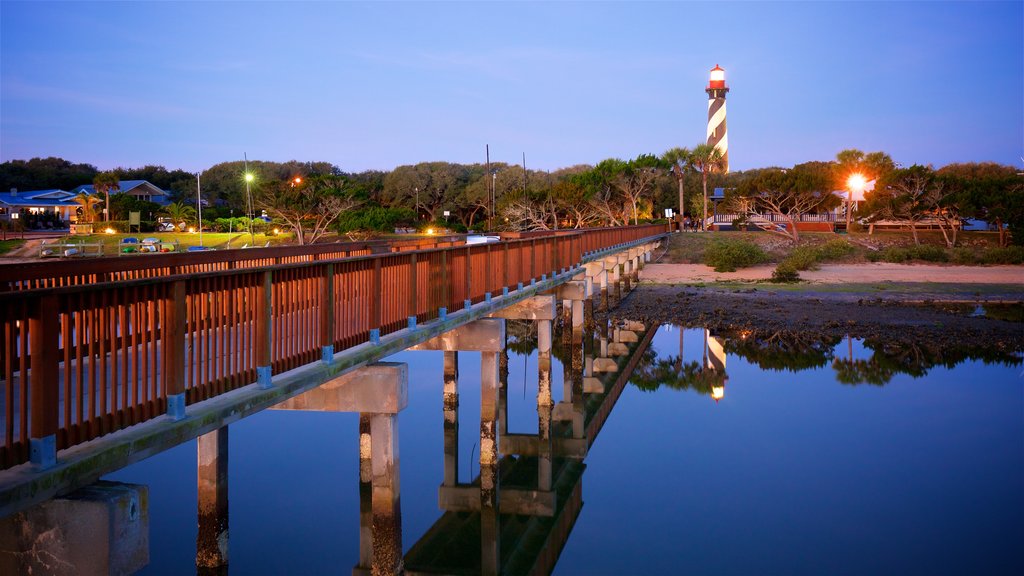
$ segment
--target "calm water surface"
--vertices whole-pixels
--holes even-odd
[[[581,483],[583,505],[554,569],[554,574],[1024,574],[1024,384],[1019,359],[992,363],[969,359],[949,367],[921,362],[914,351],[882,357],[858,341],[828,342],[780,356],[753,352],[743,337],[713,338],[707,360],[705,330],[661,326],[588,454]],[[349,574],[359,557],[358,417],[354,414],[267,411],[230,426],[230,572],[236,574]],[[404,352],[388,359],[409,364],[409,407],[399,415],[402,546],[407,552],[441,516],[437,494],[443,478],[442,356],[435,352]],[[142,574],[194,573],[196,525],[196,445],[194,441],[106,477],[150,486],[150,564]],[[469,482],[479,474],[480,354],[460,353],[459,482]],[[535,352],[510,355],[508,378],[508,433],[537,433],[537,358]],[[552,389],[556,401],[563,399],[563,365],[553,358]]]

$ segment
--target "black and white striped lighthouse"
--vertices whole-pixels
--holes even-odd
[[[729,90],[726,85],[724,69],[717,65],[710,72],[710,79],[706,91],[709,97],[708,106],[707,144],[717,148],[721,151],[723,159],[722,166],[722,172],[728,172],[729,167],[728,156],[728,143],[726,127],[726,94]]]

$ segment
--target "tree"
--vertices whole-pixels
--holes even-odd
[[[638,225],[639,212],[638,208],[651,190],[658,171],[664,165],[658,157],[648,154],[643,154],[627,162],[616,161],[617,172],[613,182],[622,194],[625,200],[629,205],[634,224]]]
[[[748,217],[748,221],[759,228],[788,238],[795,243],[800,239],[797,223],[802,215],[817,209],[826,209],[840,201],[829,191],[830,177],[827,163],[811,162],[795,166],[789,170],[777,169],[763,170],[740,186],[736,197],[730,200],[736,210]],[[780,227],[774,222],[758,217],[765,213],[774,214],[786,224]]]
[[[301,245],[314,243],[326,233],[333,222],[344,212],[358,206],[361,202],[342,191],[343,185],[343,177],[331,175],[316,175],[297,182],[293,180],[271,182],[264,185],[256,197],[256,205],[265,210],[274,218],[282,220],[294,231],[297,243]]]
[[[926,166],[915,165],[910,168],[895,170],[882,179],[868,198],[868,206],[872,211],[871,220],[888,219],[899,221],[911,230],[915,245],[919,245],[918,226],[921,221],[934,216],[945,197],[942,184],[936,177],[933,170]]]
[[[444,207],[455,205],[460,194],[473,178],[468,166],[444,162],[428,162],[409,166],[399,166],[385,177],[382,192],[382,200],[392,206],[407,206],[416,209],[418,215],[426,211],[429,220],[435,220]]]
[[[521,191],[509,194],[502,201],[501,214],[507,223],[506,227],[512,230],[549,230],[553,227],[546,204],[546,198],[540,195],[531,196],[530,192],[524,193]]]
[[[690,163],[692,167],[700,172],[702,177],[703,195],[703,204],[702,227],[706,226],[707,220],[707,208],[708,204],[707,187],[708,173],[720,169],[724,160],[721,150],[717,147],[706,144],[700,144],[691,151],[690,158]]]
[[[608,159],[600,162],[593,168],[572,177],[574,183],[584,188],[592,209],[604,222],[605,226],[618,226],[628,221],[628,216],[625,212],[625,205],[623,199],[614,183],[616,176],[622,169],[622,160]]]
[[[890,156],[883,152],[879,151],[866,154],[858,149],[845,149],[836,154],[836,161],[833,165],[833,185],[835,190],[847,190],[846,222],[849,229],[851,216],[851,202],[852,192],[849,179],[856,174],[860,175],[865,183],[878,180],[895,169],[895,164]]]
[[[186,225],[196,217],[196,209],[182,202],[172,202],[163,208],[162,213],[170,219],[175,226],[181,226]]]
[[[668,165],[678,184],[678,206],[680,219],[685,215],[684,188],[686,174],[691,168],[691,151],[686,148],[680,148],[676,147],[665,152],[662,156],[662,161]]]
[[[956,204],[964,215],[986,221],[992,224],[998,232],[999,246],[1009,246],[1011,235],[1015,243],[1024,245],[1024,180],[1014,167],[987,162],[976,163],[950,164],[938,170],[937,175],[952,196],[951,202]]]
[[[120,190],[120,179],[116,171],[108,171],[97,174],[93,180],[93,188],[97,194],[102,194],[105,198],[106,207],[105,214],[105,221],[110,221],[110,196],[112,192],[116,192]]]
[[[141,216],[147,218],[153,214],[161,211],[161,207],[158,203],[143,200],[131,195],[123,193],[112,194],[110,201],[110,210],[111,220],[128,220],[130,212],[139,212]]]
[[[46,158],[33,158],[29,160],[12,160],[0,164],[0,190],[7,191],[13,188],[23,191],[50,189],[70,190],[82,184],[91,182],[98,172],[97,168],[90,164],[74,164],[62,158],[50,157]]]
[[[73,199],[79,206],[78,211],[80,212],[79,219],[82,222],[88,222],[90,223],[95,221],[96,213],[95,206],[102,201],[94,196],[83,192],[76,195]]]

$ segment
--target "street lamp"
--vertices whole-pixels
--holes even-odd
[[[846,230],[848,234],[850,230],[852,198],[853,191],[855,190],[860,194],[862,194],[867,184],[866,178],[860,173],[852,173],[847,180],[847,189],[846,224]]]
[[[244,175],[244,179],[246,184],[247,213],[248,219],[248,229],[250,236],[250,246],[255,244],[252,226],[253,213],[253,209],[250,188],[250,184],[254,179],[254,175],[248,171],[246,166],[246,171]]]
[[[419,213],[419,202],[418,187],[414,187],[415,197],[415,208],[417,225],[418,227]]]

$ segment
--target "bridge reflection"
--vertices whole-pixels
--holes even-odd
[[[459,418],[457,352],[446,353],[444,416],[444,480],[439,488],[439,504],[443,514],[410,549],[404,559],[405,574],[550,574],[583,506],[584,459],[619,397],[633,367],[642,356],[656,330],[633,323],[615,326],[603,324],[595,335],[563,330],[569,335],[560,346],[564,371],[562,400],[555,405],[551,389],[551,327],[548,321],[537,321],[538,389],[536,400],[537,426],[536,434],[507,434],[507,371],[499,380],[497,411],[482,407],[480,446],[500,445],[498,459],[481,455],[480,474],[467,483],[457,482]],[[388,573],[361,565],[353,573]],[[599,377],[591,376],[594,364],[604,367]]]

